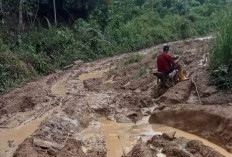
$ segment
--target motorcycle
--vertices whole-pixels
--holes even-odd
[[[152,72],[153,75],[157,77],[157,83],[154,87],[153,92],[154,92],[153,94],[154,98],[157,98],[164,94],[169,88],[174,86],[175,85],[180,81],[178,75],[178,73],[181,67],[177,68],[178,67],[178,63],[181,58],[182,57],[177,57],[179,58],[175,61],[177,66],[174,71],[168,74],[169,75],[162,74],[164,73],[159,72],[156,70]]]

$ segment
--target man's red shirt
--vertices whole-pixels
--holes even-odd
[[[172,64],[173,65],[175,64],[173,59],[168,53],[162,52],[164,53],[159,54],[157,58],[157,63],[158,71],[163,73],[167,73],[169,70]]]

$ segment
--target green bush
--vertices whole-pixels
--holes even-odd
[[[232,15],[230,12],[230,14],[223,16],[221,21],[220,22],[219,32],[218,33],[214,43],[213,43],[210,56],[210,74],[212,82],[221,88],[232,88],[232,61],[232,35],[231,37],[232,31]]]
[[[31,71],[28,71],[27,65],[20,60],[17,56],[10,51],[6,49],[1,49],[0,56],[0,92],[2,92],[6,89],[11,87],[15,85],[20,81],[21,81],[30,76]]]
[[[27,65],[31,65],[35,71],[39,74],[48,74],[54,70],[55,69],[55,65],[53,65],[48,56],[44,54],[36,54],[26,51],[21,51],[20,55],[19,53],[18,55],[20,60],[27,64]]]
[[[82,45],[80,49],[81,53],[81,59],[88,61],[89,61],[106,56],[112,56],[112,55],[114,51],[114,41],[109,39],[96,25],[93,25],[90,21],[89,23],[83,20],[78,20],[74,26],[73,35],[74,33],[75,42],[79,41],[78,42]]]
[[[113,46],[106,38],[101,31],[94,28],[88,23],[80,19],[73,27],[73,29],[63,28],[58,28],[54,27],[50,29],[43,29],[39,31],[32,31],[22,37],[22,43],[19,47],[20,55],[19,53],[19,58],[26,63],[32,65],[36,71],[40,74],[47,74],[51,72],[57,68],[61,68],[71,63],[75,60],[81,59],[85,61],[90,61],[104,56],[108,56],[112,55],[113,50]]]

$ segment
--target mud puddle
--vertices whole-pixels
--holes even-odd
[[[61,107],[59,106],[57,106],[49,111],[45,114],[39,118],[28,123],[22,126],[16,127],[17,128],[6,129],[1,132],[0,133],[0,157],[11,157],[18,147],[26,138],[30,136],[38,129],[40,125],[47,117],[51,115]]]
[[[150,117],[145,117],[140,121],[136,124],[130,123],[119,123],[112,121],[108,120],[105,118],[98,119],[101,125],[101,128],[100,128],[104,136],[107,150],[107,157],[120,157],[128,153],[131,151],[133,146],[137,143],[139,139],[141,139],[145,142],[155,135],[160,135],[163,133],[167,132],[176,131],[176,137],[183,137],[190,140],[197,140],[203,142],[203,144],[214,149],[216,151],[227,157],[232,157],[232,154],[227,151],[221,147],[213,143],[198,136],[185,132],[181,130],[166,126],[158,124],[149,124],[148,122],[148,118]],[[156,155],[159,157],[166,157],[166,155],[160,152]]]
[[[183,137],[190,140],[196,140],[201,141],[204,145],[212,148],[216,151],[227,157],[232,157],[232,154],[227,151],[221,147],[207,140],[193,134],[185,132],[181,130],[174,128],[158,124],[152,124],[152,129],[157,132],[163,133],[173,131],[177,132],[176,133],[175,137]]]
[[[107,120],[106,118],[102,118],[98,120],[101,123],[103,135],[104,135],[106,144],[107,152],[107,157],[120,157],[123,155],[127,154],[137,142],[140,138],[145,141],[155,135],[160,134],[152,130],[152,129],[151,125],[147,123],[148,118],[145,118],[141,121],[136,124],[130,123],[119,123]]]
[[[105,75],[103,74],[109,70],[107,69],[104,70],[93,72],[82,74],[78,77],[79,80],[84,81],[90,79],[97,78],[101,78]]]

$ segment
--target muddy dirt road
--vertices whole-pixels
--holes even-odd
[[[156,68],[156,55],[162,49],[162,45],[155,46],[141,51],[108,58],[89,63],[76,62],[71,68],[42,78],[37,81],[29,83],[22,87],[0,96],[0,157],[119,157],[123,156],[134,157],[232,157],[232,93],[228,91],[220,91],[209,83],[207,77],[207,57],[208,47],[211,37],[207,37],[169,43],[172,53],[183,56],[181,62],[190,81],[181,82],[161,94],[156,92],[157,82],[151,71]],[[201,102],[201,104],[194,85],[192,79],[196,83]]]

